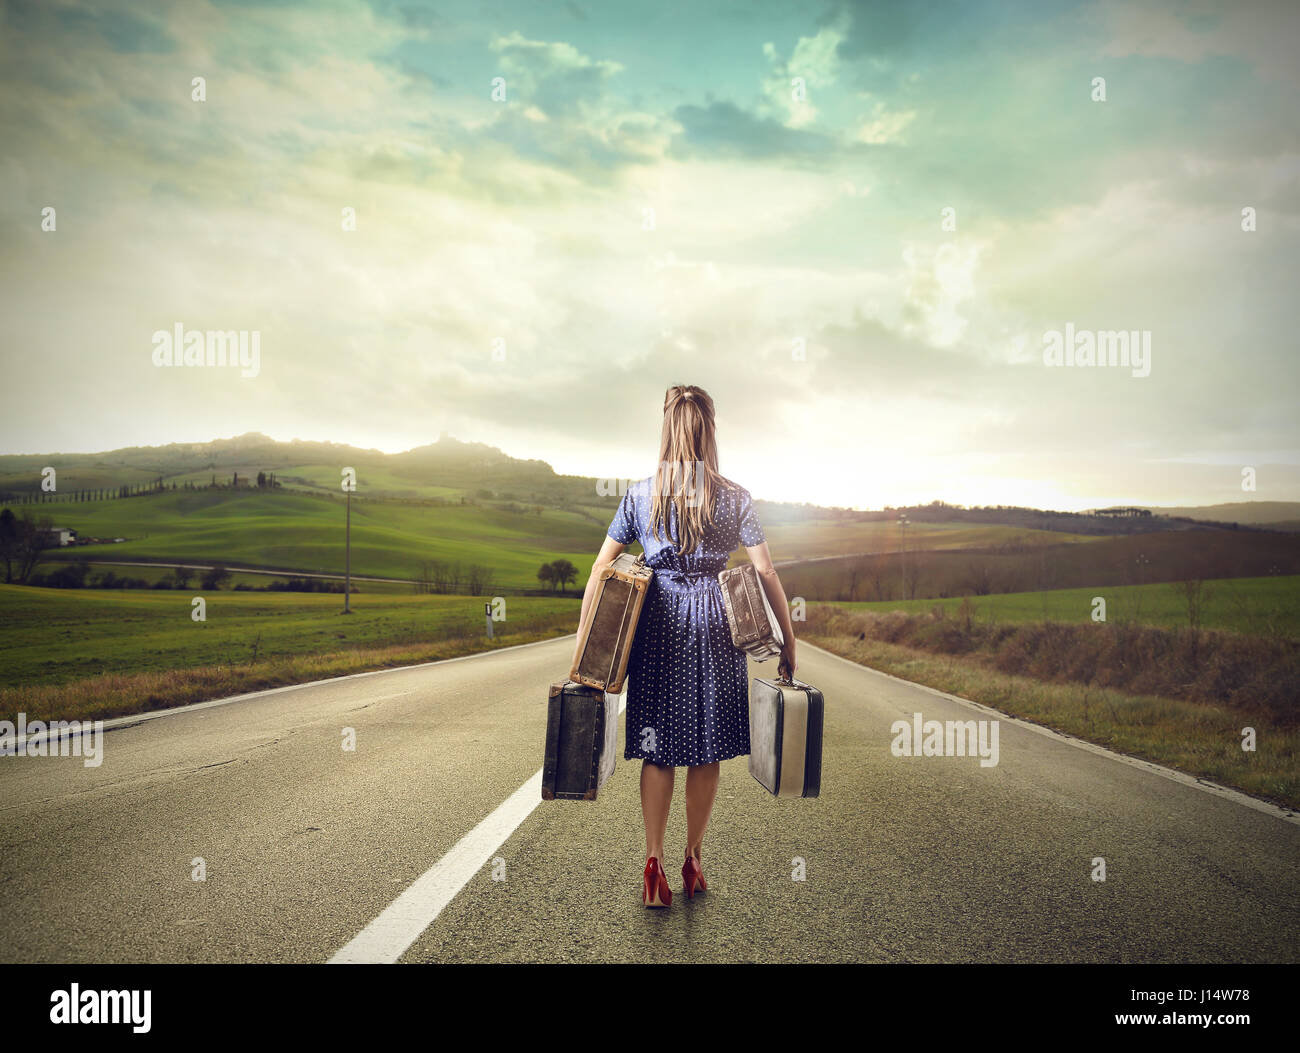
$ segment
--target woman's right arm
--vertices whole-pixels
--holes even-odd
[[[796,669],[796,642],[788,603],[776,569],[771,558],[766,541],[754,546],[747,546],[746,550],[758,574],[766,595],[781,628],[784,641],[778,665],[778,672],[784,679],[791,679]]]

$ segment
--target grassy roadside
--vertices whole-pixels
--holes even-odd
[[[458,595],[367,595],[353,597],[351,616],[341,617],[342,595],[219,591],[207,594],[204,621],[192,620],[192,593],[144,590],[50,589],[0,585],[0,684],[10,687],[69,684],[109,674],[163,673],[173,670],[260,665],[304,656],[484,637],[484,598]],[[576,627],[579,606],[575,592],[566,596],[508,597],[499,609],[506,619],[495,624],[497,637],[550,629],[557,626]]]
[[[90,720],[131,715],[275,687],[492,651],[573,633],[576,614],[557,618],[551,627],[533,627],[488,641],[483,635],[455,637],[434,642],[353,648],[325,653],[294,655],[244,664],[228,664],[145,672],[106,674],[60,684],[29,685],[0,689],[0,719],[14,721],[18,712],[24,712],[29,723],[34,720]],[[568,670],[557,665],[555,678],[562,679]]]
[[[1280,726],[1267,718],[1215,703],[1190,702],[1073,683],[1052,683],[1025,676],[1002,673],[966,656],[938,655],[879,640],[810,633],[803,638],[816,645],[855,662],[971,700],[1131,756],[1138,757],[1293,808],[1300,808],[1300,728]],[[1257,729],[1257,752],[1242,751],[1242,727]]]
[[[943,608],[949,617],[959,616],[965,603],[976,622],[1012,624],[1047,620],[1077,624],[1092,624],[1097,599],[1103,599],[1108,622],[1126,621],[1170,629],[1185,628],[1190,624],[1185,582],[1166,582],[1154,584],[1066,589],[952,598],[837,603],[846,610],[884,613],[895,610],[915,614]],[[1300,575],[1212,580],[1203,582],[1196,597],[1200,627],[1262,636],[1300,638]]]

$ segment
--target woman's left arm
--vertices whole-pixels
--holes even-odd
[[[607,536],[597,556],[587,580],[581,606],[577,640],[575,646],[573,661],[576,662],[578,657],[578,644],[581,640],[583,627],[586,626],[591,610],[596,585],[600,572],[625,550],[626,545]]]

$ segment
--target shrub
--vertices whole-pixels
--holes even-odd
[[[942,654],[971,654],[1000,672],[1195,701],[1222,703],[1244,710],[1259,710],[1281,725],[1300,723],[1300,641],[1268,636],[1251,636],[1192,628],[1171,630],[1128,623],[1075,624],[1047,621],[1014,625],[975,623],[965,609],[956,618],[946,617],[939,608],[926,614],[855,612],[831,605],[812,604],[803,631],[809,635],[872,639]]]

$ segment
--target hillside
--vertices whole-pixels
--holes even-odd
[[[542,460],[518,460],[493,447],[442,437],[439,442],[396,454],[335,443],[295,440],[281,443],[255,431],[241,436],[204,443],[177,443],[153,447],[131,447],[107,452],[0,456],[0,494],[32,493],[39,488],[41,470],[48,465],[57,469],[60,492],[117,485],[144,485],[161,478],[165,484],[227,482],[237,473],[241,479],[255,479],[259,471],[274,473],[282,487],[337,491],[343,466],[357,469],[359,490],[377,496],[430,497],[479,488],[517,487],[521,499],[595,496],[594,481],[559,476]]]
[[[275,489],[337,494],[343,466],[357,470],[358,496],[459,502],[464,499],[564,509],[607,522],[616,501],[600,494],[596,478],[557,474],[544,460],[516,458],[487,444],[461,442],[444,434],[438,441],[395,454],[337,443],[297,440],[282,443],[256,431],[239,436],[205,442],[122,448],[114,451],[0,456],[0,501],[11,502],[39,495],[42,469],[53,467],[57,471],[58,499],[75,499],[78,492],[154,487],[183,489],[238,484],[255,485],[259,472],[274,476]],[[1152,508],[1149,515],[1131,517],[1001,506],[963,507],[939,501],[908,507],[862,510],[770,501],[755,497],[765,523],[792,524],[826,521],[866,524],[895,523],[905,516],[911,523],[962,524],[1096,536],[1300,522],[1300,502],[1248,502],[1187,508]]]
[[[0,456],[0,503],[37,499],[48,502],[76,501],[78,492],[117,491],[119,487],[176,489],[230,486],[236,479],[241,487],[255,488],[258,473],[273,474],[277,490],[340,494],[341,468],[350,467],[357,471],[357,496],[458,503],[464,500],[498,503],[508,511],[533,510],[537,506],[568,511],[607,526],[618,498],[600,495],[597,478],[557,474],[544,460],[515,458],[492,446],[461,442],[445,434],[436,442],[394,454],[342,444],[296,440],[284,443],[256,432],[204,443],[182,443],[90,453],[62,453]],[[833,514],[860,515],[803,504],[757,501],[761,513],[768,522],[798,522]],[[41,496],[41,471],[52,466],[57,472],[58,494]],[[633,478],[649,472],[648,463]]]
[[[1147,510],[1154,514],[1171,517],[1180,517],[1209,522],[1267,526],[1277,529],[1294,530],[1300,521],[1300,502],[1266,501],[1246,501],[1203,506],[1164,508],[1152,507]]]
[[[449,438],[396,454],[333,443],[273,440],[258,432],[233,438],[82,454],[0,456],[0,502],[22,512],[31,510],[77,532],[82,543],[47,554],[52,559],[217,563],[278,571],[339,574],[344,568],[342,467],[356,469],[358,487],[352,502],[352,571],[356,575],[417,580],[428,573],[430,562],[492,569],[494,587],[508,591],[537,588],[537,567],[560,557],[570,560],[585,578],[618,501],[616,495],[602,496],[595,478],[559,475],[543,460],[514,458],[495,447]],[[1162,515],[1098,515],[1006,507],[960,507],[937,501],[921,506],[867,511],[755,500],[775,557],[783,563],[815,561],[790,570],[792,593],[827,599],[847,590],[847,598],[883,598],[890,583],[915,596],[1049,587],[1048,572],[1082,574],[1056,585],[1125,582],[1159,552],[1149,579],[1291,572],[1294,536],[1240,524],[1242,507],[1259,517],[1290,513],[1295,506],[1277,502],[1209,509],[1238,519],[1214,523]],[[58,493],[40,491],[41,470],[56,468]],[[869,569],[834,559],[875,554]],[[1084,557],[1093,544],[1126,538],[1135,544],[1105,547]]]

